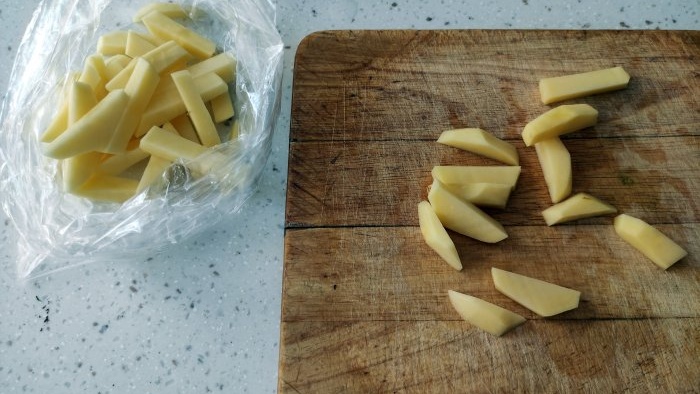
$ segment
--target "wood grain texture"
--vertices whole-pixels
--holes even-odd
[[[700,386],[700,198],[700,32],[622,31],[490,31],[338,31],[314,33],[300,44],[295,65],[291,123],[281,327],[279,391],[283,393],[380,393],[641,392],[692,393]],[[574,192],[589,192],[627,213],[652,223],[689,251],[689,256],[664,272],[614,234],[611,215],[547,228],[539,212],[551,205],[534,149],[525,148],[519,134],[526,122],[550,108],[540,103],[537,82],[540,78],[615,66],[622,65],[633,77],[627,89],[563,103],[589,103],[600,111],[599,125],[562,138],[573,160]],[[499,163],[434,142],[444,129],[479,126],[516,145],[521,159],[522,175],[505,211],[486,210],[504,225],[510,237],[497,245],[485,244],[451,232],[463,262],[463,272],[453,270],[423,242],[417,224],[417,203],[425,198],[433,165],[495,165]],[[543,320],[495,290],[489,272],[493,266],[574,288],[583,292],[578,309]],[[526,324],[497,339],[463,322],[448,303],[448,289],[469,293],[528,317]]]
[[[434,165],[502,165],[495,161],[437,143],[433,141],[414,141],[294,142],[290,146],[290,164],[287,197],[287,227],[300,227],[372,225],[382,226],[413,225],[417,223],[417,204],[427,196],[426,190],[432,181],[430,171]],[[700,200],[696,197],[700,188],[700,137],[686,137],[585,139],[566,140],[565,144],[571,153],[574,178],[573,191],[589,193],[610,203],[620,211],[639,216],[650,223],[700,223]],[[522,171],[518,183],[505,210],[487,209],[503,225],[539,225],[544,223],[540,212],[552,205],[534,148],[528,148],[519,140],[513,142],[518,149]],[[610,223],[610,218],[595,218],[577,223]]]
[[[285,270],[282,312],[285,321],[432,320],[455,320],[459,318],[447,300],[447,290],[453,290],[476,296],[495,303],[531,319],[539,319],[536,315],[495,290],[489,268],[496,267],[562,285],[582,292],[580,308],[548,319],[584,319],[700,317],[700,243],[700,224],[662,225],[657,227],[688,249],[689,256],[667,271],[662,270],[618,237],[610,225],[507,227],[509,238],[498,244],[487,244],[450,232],[465,267],[460,273],[449,266],[423,242],[419,227],[366,227],[295,229],[287,231],[285,243]]]
[[[368,321],[346,322],[295,322],[286,324],[282,336],[282,363],[285,367],[279,385],[280,393],[467,393],[695,393],[700,379],[700,368],[695,359],[700,352],[700,318],[683,319],[651,319],[572,321],[532,320],[497,339],[461,321]]]

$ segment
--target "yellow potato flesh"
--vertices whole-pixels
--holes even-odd
[[[448,295],[451,303],[454,308],[463,319],[469,323],[495,336],[500,336],[525,322],[525,318],[513,312],[483,300],[472,296],[449,290]]]
[[[452,267],[458,271],[462,269],[462,265],[458,253],[454,244],[438,218],[430,204],[426,201],[423,201],[418,204],[418,213],[420,230],[426,243],[444,260]]]
[[[428,195],[428,199],[443,226],[459,233],[483,242],[492,243],[500,242],[508,236],[503,226],[474,205],[457,197],[448,191],[439,181],[435,180]]]
[[[514,146],[507,142],[500,139],[481,129],[475,128],[464,128],[444,131],[440,136],[436,142],[454,147],[500,161],[506,164],[517,166],[519,162],[518,154]]]
[[[550,110],[546,112],[527,124],[523,130],[522,137],[527,147],[531,146],[541,141],[579,130],[588,127],[595,125],[597,123],[598,111],[587,104],[576,104],[572,105],[563,105]]]
[[[536,153],[547,185],[549,194],[552,202],[557,203],[569,196],[572,190],[572,167],[570,154],[560,139],[556,137],[535,144]]]
[[[602,93],[625,88],[628,84],[630,79],[629,75],[621,66],[607,69],[543,79],[539,81],[539,87],[542,103],[547,104],[569,99],[582,97],[594,94]]]
[[[566,200],[544,210],[542,214],[548,226],[560,223],[586,218],[616,213],[616,208],[586,193],[579,193]]]
[[[624,240],[642,253],[660,267],[664,269],[668,268],[686,256],[688,252],[660,231],[642,220],[625,214],[621,214],[616,217],[614,221],[614,227],[617,234]]]
[[[529,309],[539,315],[545,317],[552,316],[578,307],[581,292],[526,276],[510,272],[496,268],[492,268],[492,279],[497,290],[523,306]]]

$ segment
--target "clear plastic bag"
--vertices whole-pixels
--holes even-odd
[[[158,183],[122,204],[96,203],[63,192],[57,178],[57,161],[42,155],[39,138],[56,112],[61,100],[61,90],[69,72],[81,69],[84,58],[95,51],[98,36],[109,31],[131,28],[144,30],[131,24],[131,18],[140,7],[154,1],[66,0],[44,0],[38,6],[20,44],[9,82],[9,90],[0,110],[0,182],[2,206],[19,235],[17,269],[19,277],[36,276],[73,266],[99,261],[116,261],[134,258],[176,242],[236,213],[253,192],[270,152],[272,134],[279,111],[283,44],[275,26],[274,7],[269,0],[199,0],[182,2],[183,7],[190,12],[192,28],[217,43],[218,51],[232,52],[237,60],[235,91],[235,108],[240,127],[239,137],[218,146],[195,161],[210,160],[209,156],[224,157],[206,176],[194,177],[184,168],[197,163],[181,163],[170,168]]]

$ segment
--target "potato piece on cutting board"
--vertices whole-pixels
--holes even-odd
[[[452,267],[458,271],[462,269],[462,265],[458,253],[454,244],[438,218],[431,205],[426,201],[421,201],[418,205],[419,226],[425,242]]]
[[[494,267],[492,270],[492,279],[497,290],[520,304],[541,316],[546,317],[555,315],[578,307],[581,292],[537,279],[499,269]]]
[[[472,296],[449,290],[448,295],[451,303],[454,308],[463,319],[469,323],[495,336],[500,336],[525,322],[525,318],[513,312],[478,298]]]
[[[436,142],[454,147],[502,162],[509,165],[517,166],[519,162],[518,154],[514,146],[507,142],[500,139],[481,129],[475,128],[464,128],[444,131],[440,136]]]
[[[630,79],[630,75],[620,66],[611,68],[575,74],[541,79],[539,83],[539,87],[542,103],[548,104],[569,99],[582,97],[626,88]]]
[[[572,105],[563,105],[550,110],[539,116],[527,124],[523,129],[522,136],[526,146],[530,146],[544,140],[580,130],[587,127],[593,126],[597,123],[598,111],[594,108],[587,104],[574,104]]]
[[[664,269],[667,269],[687,255],[687,251],[680,246],[660,231],[642,220],[626,214],[621,214],[616,217],[614,221],[614,227],[617,234],[624,240],[642,253],[660,267]]]
[[[462,234],[480,241],[490,243],[496,243],[508,237],[506,232],[502,225],[474,205],[459,198],[450,192],[437,180],[435,180],[428,195],[428,199],[440,221],[445,227]]]
[[[600,200],[586,193],[579,193],[566,200],[544,210],[542,214],[548,226],[560,223],[586,218],[616,213],[617,209],[611,205]]]
[[[554,137],[535,144],[536,153],[547,185],[549,194],[552,202],[557,203],[569,196],[572,190],[572,167],[570,154],[563,143],[558,137]]]

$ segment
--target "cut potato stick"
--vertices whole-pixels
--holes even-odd
[[[507,142],[500,139],[481,129],[475,128],[464,128],[444,131],[440,136],[436,142],[454,147],[480,155],[514,166],[519,164],[519,159],[518,154],[514,146]]]
[[[207,148],[186,139],[176,134],[167,131],[159,127],[153,126],[140,141],[140,148],[152,155],[160,157],[171,161],[175,161],[179,159],[192,160],[207,152]]]
[[[230,83],[235,80],[236,66],[236,59],[230,53],[222,53],[207,59],[199,62],[188,67],[188,69],[194,78],[204,75],[208,73],[212,72],[220,76],[225,82]]]
[[[597,124],[598,111],[587,104],[574,104],[572,105],[563,105],[550,110],[539,116],[527,124],[523,129],[522,136],[526,146],[531,146],[541,141],[583,129]]]
[[[171,75],[188,112],[193,125],[202,144],[207,147],[210,147],[221,143],[216,127],[210,116],[193,80],[189,71],[184,70],[171,74]]]
[[[438,180],[434,180],[427,198],[444,227],[480,241],[490,243],[497,243],[508,237],[506,232],[502,225],[472,204],[461,199],[449,192]]]
[[[626,88],[629,82],[630,78],[629,74],[621,67],[605,69],[582,73],[541,79],[539,83],[539,87],[542,103],[548,104],[569,99],[582,97],[595,94]]]
[[[557,136],[553,138],[544,140],[535,144],[536,153],[541,167],[552,203],[557,203],[569,196],[572,190],[572,167],[570,154],[563,143]]]
[[[122,116],[128,101],[128,96],[122,89],[111,92],[92,109],[75,123],[71,125],[55,139],[48,144],[44,146],[44,154],[52,158],[63,159],[91,151],[103,151],[110,139],[117,124]]]
[[[581,292],[537,279],[499,269],[494,267],[492,270],[492,279],[497,290],[513,300],[537,314],[544,317],[549,317],[578,307]]]
[[[616,232],[621,238],[643,254],[661,268],[667,269],[674,264],[689,254],[684,249],[659,230],[640,219],[625,214],[621,214],[616,217],[614,221],[614,228]]]
[[[159,80],[159,75],[149,62],[141,58],[137,58],[135,68],[124,90],[129,99],[123,115],[119,121],[107,146],[105,151],[109,153],[117,153],[124,152],[139,123],[141,116],[155,89]]]
[[[578,193],[570,198],[544,210],[542,214],[548,226],[575,220],[592,217],[616,213],[617,209],[611,205],[604,202],[586,193]]]
[[[86,182],[93,174],[102,154],[98,152],[85,152],[62,160],[60,169],[61,168],[63,184],[63,190],[67,192],[73,192]],[[75,80],[69,93],[68,112],[68,125],[72,125],[86,114],[97,104],[92,89],[89,85]]]
[[[449,290],[448,294],[451,304],[462,318],[469,323],[495,336],[500,336],[525,322],[525,318],[515,313],[479,298]]]
[[[211,57],[216,50],[216,46],[213,42],[176,22],[158,11],[152,11],[142,17],[142,21],[151,34],[164,40],[173,40],[197,58],[204,59]]]
[[[427,245],[432,249],[448,264],[453,268],[459,271],[463,268],[457,251],[455,246],[429,202],[425,201],[421,201],[418,205],[418,210],[419,224],[422,235]]]

